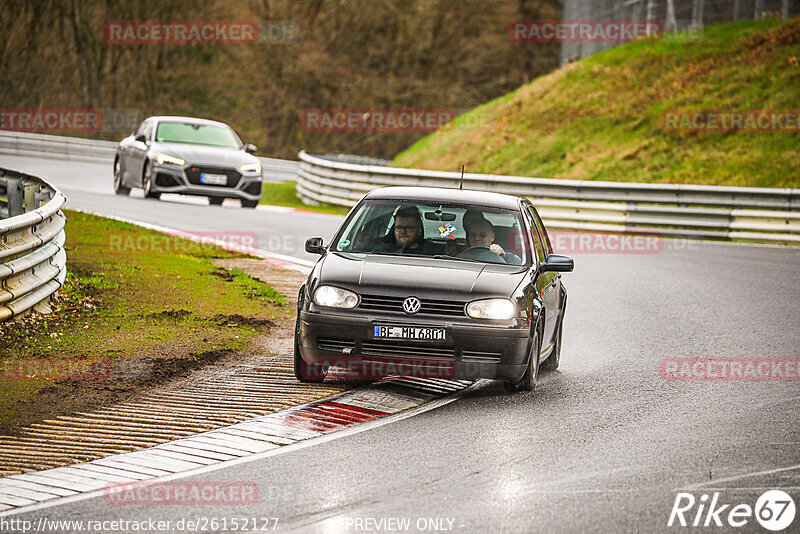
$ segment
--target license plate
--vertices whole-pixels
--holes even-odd
[[[201,178],[201,183],[212,185],[227,185],[227,176],[223,174],[201,173],[200,180]]]
[[[386,326],[374,326],[373,338],[385,338],[411,340],[430,341],[439,341],[445,339],[445,328],[413,327]]]

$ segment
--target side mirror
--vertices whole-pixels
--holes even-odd
[[[571,272],[574,268],[574,263],[573,259],[567,256],[555,254],[548,255],[545,263],[539,266],[539,272]]]
[[[135,137],[135,141],[141,142],[142,143],[147,144],[147,139],[145,135],[141,134]]]
[[[255,153],[257,149],[255,145],[251,144],[245,144],[244,147],[244,151],[247,153],[251,154],[255,154]]]
[[[325,254],[325,250],[322,237],[312,237],[308,238],[305,244],[305,248],[306,252],[314,254],[318,254],[322,255]]]

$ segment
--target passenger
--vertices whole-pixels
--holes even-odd
[[[493,224],[486,219],[482,218],[472,218],[466,228],[468,247],[474,247],[479,246],[488,247],[490,251],[504,259],[507,264],[518,265],[522,264],[521,258],[513,253],[505,251],[502,247],[494,242],[496,236],[494,230]]]
[[[394,224],[382,241],[372,251],[376,253],[386,253],[410,255],[431,255],[435,253],[432,246],[424,237],[424,228],[421,214],[415,206],[406,206],[397,210],[394,219]]]

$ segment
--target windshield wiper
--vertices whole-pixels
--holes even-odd
[[[435,255],[431,258],[438,259],[444,259],[461,261],[483,263],[481,262],[473,259],[463,258],[455,256],[443,255]]]

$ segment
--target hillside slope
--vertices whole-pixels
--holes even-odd
[[[395,158],[395,166],[455,171],[462,163],[473,172],[572,179],[782,187],[800,187],[800,133],[796,120],[800,104],[800,17],[789,21],[771,20],[741,22],[706,28],[701,39],[638,41],[596,55],[539,78],[513,92],[464,114],[444,128],[418,142]],[[795,113],[793,132],[759,131],[722,132],[667,130],[664,121],[665,113],[673,112],[775,110]]]

